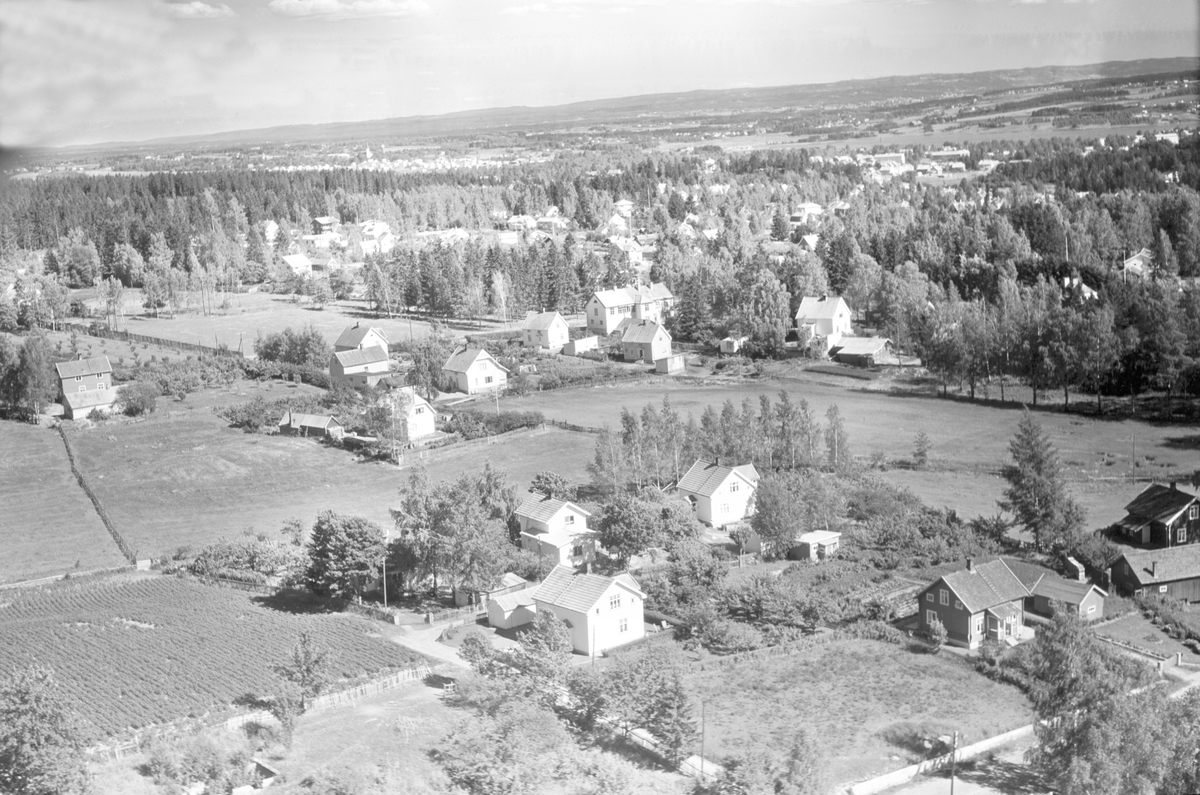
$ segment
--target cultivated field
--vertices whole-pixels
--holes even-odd
[[[0,583],[18,581],[63,574],[75,570],[88,570],[121,566],[126,562],[89,501],[71,473],[64,444],[57,433],[47,428],[11,422],[0,422],[0,524]]]
[[[666,379],[540,393],[501,400],[502,409],[542,411],[548,418],[617,428],[622,406],[638,412],[648,401],[659,406],[665,394],[679,413],[699,416],[709,404],[718,410],[726,399],[739,404],[748,397],[757,406],[760,393],[774,397],[783,389],[795,399],[804,398],[821,420],[829,405],[837,403],[850,438],[851,449],[863,462],[877,449],[891,462],[905,462],[912,454],[914,436],[923,430],[932,440],[929,471],[889,471],[886,476],[908,487],[932,505],[952,507],[967,517],[992,512],[1004,483],[996,475],[1009,458],[1008,444],[1020,419],[1020,406],[972,403],[898,391],[880,391],[846,379],[846,385],[831,383],[833,376],[799,374],[796,378],[733,382],[706,386]],[[1051,437],[1066,468],[1073,493],[1084,503],[1091,524],[1102,527],[1120,518],[1121,508],[1145,485],[1128,483],[1132,436],[1136,438],[1138,480],[1190,476],[1196,469],[1195,451],[1200,448],[1200,436],[1185,426],[1156,425],[1135,420],[1104,420],[1040,409],[1037,416]]]
[[[336,651],[335,674],[342,681],[419,664],[423,659],[380,636],[385,626],[355,616],[322,612],[320,603],[307,600],[289,602],[280,597],[261,597],[173,577],[148,576],[102,584],[60,584],[35,591],[6,593],[0,603],[0,670],[33,663],[52,664],[69,700],[84,721],[91,739],[135,728],[221,710],[246,693],[266,695],[275,687],[271,666],[287,657],[301,632],[308,631],[320,645]]]
[[[593,455],[594,436],[550,429],[543,433],[522,432],[493,445],[481,444],[431,451],[424,460],[410,454],[404,469],[381,463],[364,463],[345,450],[324,446],[318,440],[242,433],[208,411],[199,410],[154,417],[144,422],[111,424],[81,432],[75,442],[80,465],[116,526],[140,556],[160,557],[185,546],[199,547],[223,537],[235,537],[251,526],[258,532],[274,532],[289,518],[298,518],[308,524],[324,509],[363,516],[387,528],[391,523],[389,508],[398,503],[397,489],[408,480],[407,466],[425,465],[434,479],[451,479],[463,472],[478,473],[486,460],[506,472],[523,490],[537,471],[565,464],[564,474],[576,481],[586,476],[583,467]]]
[[[960,731],[960,742],[971,743],[1023,725],[1032,719],[1032,711],[1025,696],[1012,687],[991,682],[972,670],[968,662],[950,653],[934,656],[875,641],[850,640],[830,642],[805,653],[742,664],[735,668],[691,674],[689,684],[694,697],[704,702],[706,721],[706,755],[717,760],[729,755],[764,748],[780,754],[786,753],[797,728],[805,725],[818,739],[833,783],[852,782],[910,764],[918,758],[907,746],[912,737]]]

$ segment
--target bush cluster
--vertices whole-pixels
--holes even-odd
[[[505,411],[498,414],[481,411],[458,411],[446,422],[446,431],[457,434],[464,439],[473,439],[491,435],[495,435],[526,427],[536,427],[546,422],[542,412],[527,412]]]

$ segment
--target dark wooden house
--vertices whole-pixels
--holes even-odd
[[[1172,549],[1140,550],[1129,551],[1120,556],[1110,569],[1113,587],[1124,595],[1137,596],[1159,595],[1187,601],[1200,601],[1200,546],[1191,545]]]
[[[1114,526],[1115,532],[1131,543],[1144,546],[1169,547],[1195,543],[1200,532],[1200,497],[1179,489],[1175,483],[1168,485],[1150,484],[1131,502],[1126,506],[1127,516]]]

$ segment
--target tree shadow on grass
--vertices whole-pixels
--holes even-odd
[[[1181,436],[1171,437],[1164,440],[1163,446],[1174,449],[1191,450],[1200,450],[1200,434],[1190,434]]]
[[[283,590],[273,594],[252,597],[253,602],[263,607],[281,612],[299,615],[328,614],[343,612],[344,608],[339,602],[298,590]]]
[[[1040,795],[1050,791],[1050,786],[1035,769],[1028,765],[999,759],[983,759],[960,764],[956,770],[956,777],[959,781],[972,783],[1011,795]],[[947,781],[950,777],[950,769],[945,769],[933,775]]]

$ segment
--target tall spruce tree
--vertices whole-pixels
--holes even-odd
[[[1000,507],[1014,514],[1017,523],[1034,534],[1035,544],[1039,549],[1064,547],[1069,544],[1072,537],[1082,526],[1084,518],[1083,508],[1067,493],[1061,465],[1049,438],[1036,418],[1026,409],[1010,444],[1011,463],[1002,468],[1002,476],[1009,484],[999,502]]]

